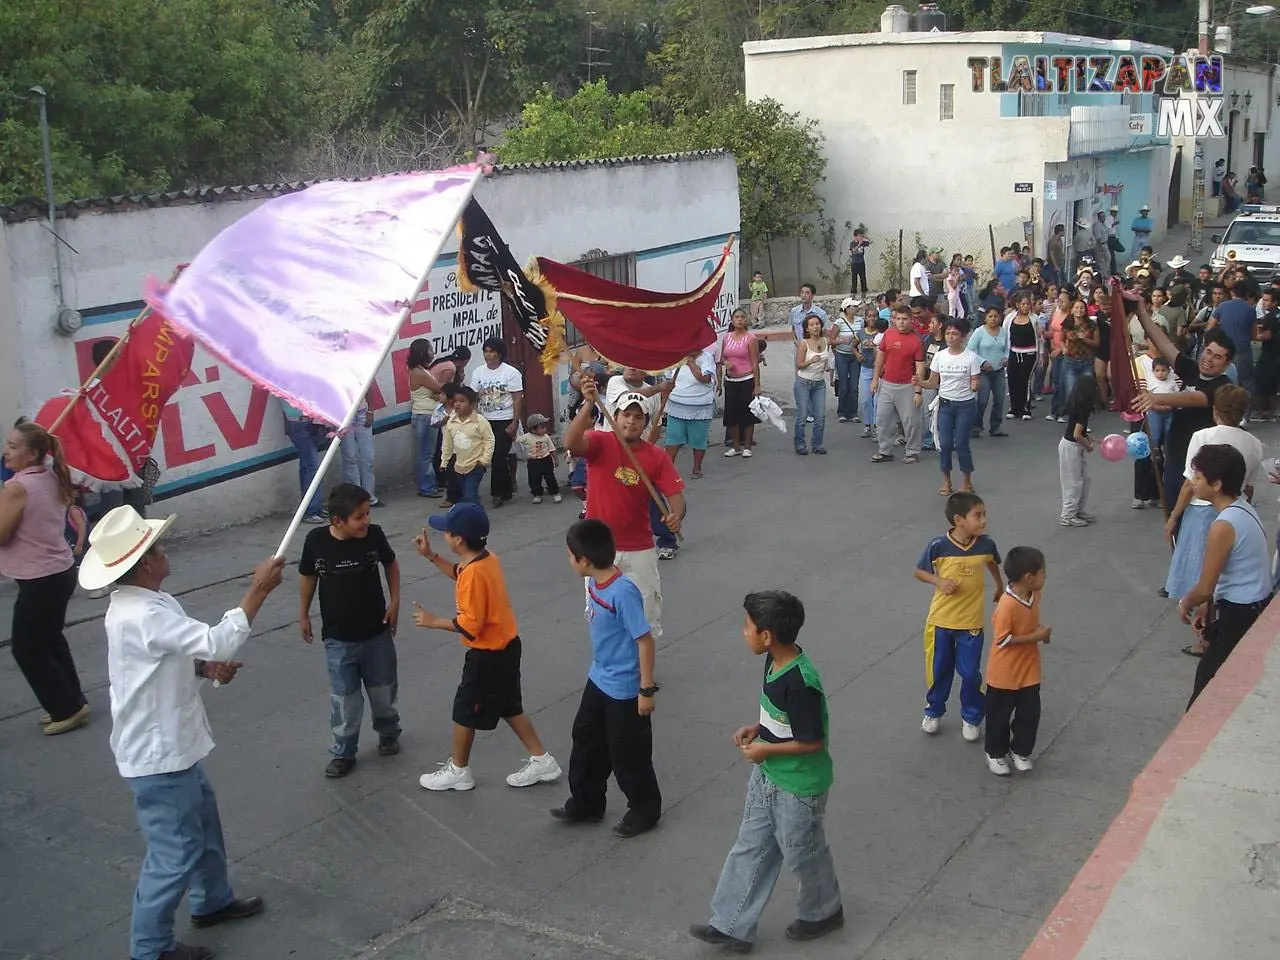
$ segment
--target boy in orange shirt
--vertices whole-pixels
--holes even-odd
[[[507,777],[508,786],[525,787],[558,779],[562,771],[555,759],[545,750],[534,727],[523,711],[520,674],[521,642],[499,559],[486,549],[490,526],[485,510],[477,503],[458,503],[447,514],[430,517],[429,526],[443,532],[445,542],[461,562],[453,563],[433,551],[425,529],[414,541],[419,553],[455,582],[456,617],[438,617],[414,603],[414,621],[419,627],[444,630],[459,634],[467,651],[453,707],[454,728],[450,758],[436,771],[420,777],[420,786],[431,791],[470,791],[476,784],[468,762],[477,730],[494,730],[500,719],[505,720],[530,753],[523,767]]]
[[[1037,548],[1019,546],[1009,551],[1004,563],[1007,586],[993,614],[993,641],[987,671],[985,750],[990,771],[997,776],[1010,776],[1010,764],[1022,773],[1032,770],[1031,754],[1034,750],[1041,710],[1040,690],[1041,672],[1039,643],[1050,643],[1050,627],[1039,622],[1040,597],[1046,580],[1045,557]]]

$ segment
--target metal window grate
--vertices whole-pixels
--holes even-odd
[[[597,250],[590,252],[573,264],[578,268],[597,277],[632,287],[636,286],[636,258],[634,254],[611,256]],[[566,317],[566,328],[565,332],[566,344],[571,348],[576,348],[585,342],[582,336]]]
[[[954,119],[954,104],[955,84],[941,84],[939,90],[939,100],[940,120],[946,121]]]
[[[1131,114],[1140,114],[1144,112],[1143,95],[1138,93],[1124,92],[1121,95],[1121,104],[1128,107]]]
[[[1018,91],[1018,117],[1041,117],[1046,116],[1047,97],[1039,94]]]
[[[917,101],[917,71],[913,70],[903,70],[903,105],[915,105]]]

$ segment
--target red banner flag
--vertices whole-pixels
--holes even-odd
[[[1111,282],[1110,316],[1111,332],[1110,339],[1109,374],[1112,396],[1110,411],[1129,414],[1138,392],[1134,377],[1133,356],[1124,299],[1119,281],[1113,278]]]
[[[534,283],[547,283],[554,291],[556,308],[600,355],[611,363],[656,372],[668,369],[690,355],[711,346],[717,340],[712,320],[733,242],[731,238],[716,269],[696,290],[684,293],[655,292],[623,285],[557,262],[539,258]]]
[[[94,488],[137,485],[136,477],[149,457],[158,429],[162,410],[187,375],[194,355],[194,342],[179,335],[163,316],[151,311],[132,326],[107,371],[83,388],[81,401],[59,422],[55,431],[64,448],[65,456],[77,483]],[[76,396],[70,392],[47,401],[36,416],[36,422],[50,428]]]

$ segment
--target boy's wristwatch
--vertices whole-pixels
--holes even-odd
[[[638,692],[641,697],[652,698],[660,688],[657,684],[650,687],[641,687]]]

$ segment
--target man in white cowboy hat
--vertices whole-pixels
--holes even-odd
[[[176,941],[173,918],[184,893],[188,898],[194,927],[203,927],[256,915],[264,909],[261,897],[236,898],[228,880],[226,855],[216,799],[201,764],[214,746],[200,693],[202,679],[230,682],[242,664],[232,658],[250,634],[250,623],[282,578],[283,558],[271,558],[259,564],[240,603],[212,627],[187,616],[176,599],[159,591],[171,568],[161,539],[177,517],[146,521],[131,506],[120,506],[107,513],[95,528],[78,574],[81,587],[92,592],[116,584],[105,619],[113,728],[110,740],[119,771],[133,791],[138,824],[148,846],[132,904],[131,960],[210,960],[212,951]]]
[[[1149,215],[1150,207],[1144,204],[1139,210],[1139,214],[1131,224],[1131,229],[1134,235],[1134,248],[1137,249],[1148,243],[1154,228],[1154,224]]]
[[[1178,285],[1187,287],[1189,301],[1198,290],[1198,279],[1185,269],[1191,262],[1179,254],[1169,260],[1165,266],[1170,269],[1159,284],[1172,292],[1172,287]]]

